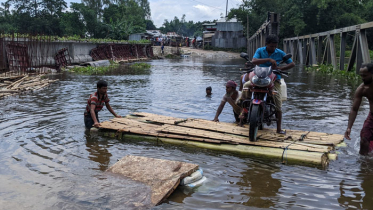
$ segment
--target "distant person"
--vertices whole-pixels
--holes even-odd
[[[364,123],[363,127],[360,133],[360,149],[359,153],[362,155],[368,155],[368,154],[372,155],[373,145],[373,76],[373,63],[368,63],[366,64],[362,64],[361,69],[360,67],[359,73],[362,79],[363,83],[356,89],[354,97],[352,106],[350,111],[349,116],[348,126],[344,136],[346,139],[351,140],[350,135],[352,127],[357,115],[363,97],[368,98],[370,111],[367,118]]]
[[[195,48],[196,48],[196,37],[194,35],[194,39],[192,41],[192,47]]]
[[[97,92],[91,94],[87,102],[86,109],[84,113],[84,120],[85,126],[88,130],[89,129],[93,127],[99,127],[100,125],[98,116],[98,112],[102,110],[103,106],[105,105],[108,110],[115,116],[113,117],[121,118],[121,116],[116,114],[111,107],[109,103],[110,99],[108,98],[107,91],[107,87],[108,85],[106,81],[101,80],[97,82]]]
[[[206,88],[206,96],[211,96],[212,94],[212,90],[211,86],[210,86]]]
[[[164,55],[164,42],[162,42],[161,45],[161,55]]]
[[[218,122],[219,120],[218,118],[222,111],[227,101],[233,108],[233,112],[236,122],[238,122],[240,121],[239,117],[241,110],[241,108],[235,103],[239,95],[237,90],[236,89],[237,85],[234,81],[230,80],[226,83],[226,94],[224,95],[222,100],[216,112],[216,113],[215,117],[213,121]]]

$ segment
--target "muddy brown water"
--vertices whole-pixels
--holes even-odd
[[[278,162],[238,156],[199,149],[194,149],[168,146],[164,147],[147,142],[125,142],[105,137],[93,137],[86,133],[83,122],[83,112],[88,95],[95,91],[95,84],[100,78],[109,82],[109,91],[110,103],[116,112],[124,116],[132,112],[140,111],[177,117],[212,119],[225,91],[225,82],[230,79],[238,81],[241,73],[237,70],[244,65],[244,60],[188,58],[171,60],[155,60],[150,62],[152,69],[143,71],[131,71],[123,67],[104,76],[90,76],[67,73],[51,77],[60,79],[60,82],[38,92],[0,100],[0,209],[149,209],[148,187],[141,184],[104,173],[104,171],[127,154],[189,162],[199,164],[208,180],[198,189],[179,188],[163,203],[153,209],[373,209],[373,158],[359,156],[358,151],[359,132],[369,111],[368,102],[364,100],[352,131],[352,140],[347,142],[348,147],[339,149],[339,157],[325,169],[294,165],[284,165]],[[286,79],[288,88],[288,100],[284,104],[284,128],[343,134],[347,125],[348,115],[354,91],[359,83],[340,77],[307,72],[298,66],[290,71],[291,75]],[[223,122],[233,122],[232,108],[227,104],[219,118]],[[101,120],[107,120],[113,117],[106,109],[99,114]],[[205,97],[206,86],[212,86],[212,97]]]

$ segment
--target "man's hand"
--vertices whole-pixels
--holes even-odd
[[[98,123],[94,123],[93,127],[97,127],[96,128],[100,126],[101,124],[97,122]]]
[[[277,69],[277,64],[276,60],[272,59],[268,59],[270,60],[268,61],[272,63],[272,69]]]
[[[213,122],[214,121],[215,122],[219,122],[219,119],[218,118],[214,118]]]
[[[115,118],[122,118],[122,116],[118,115],[116,115]]]
[[[350,136],[351,130],[352,129],[348,128],[347,129],[345,132],[345,133],[344,137],[349,140],[351,140]]]

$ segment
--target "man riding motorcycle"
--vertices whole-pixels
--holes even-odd
[[[277,48],[278,44],[278,37],[273,34],[267,36],[266,41],[266,46],[257,49],[252,60],[252,64],[257,65],[261,67],[268,67],[272,66],[272,69],[278,69],[282,71],[287,70],[295,66],[295,65],[291,58],[284,62],[288,65],[282,66],[281,67],[277,66],[282,60],[286,53]],[[281,107],[282,109],[281,92],[281,85],[280,81],[281,79],[281,75],[277,74],[277,78],[273,88],[276,93],[273,97],[274,103],[276,107],[277,129],[277,133],[282,134],[287,133],[281,129],[282,118],[282,114]],[[248,97],[249,95],[248,89],[252,82],[248,81],[243,86],[243,90],[242,97]]]

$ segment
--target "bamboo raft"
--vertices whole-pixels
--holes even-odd
[[[0,98],[2,98],[18,94],[29,91],[35,91],[43,88],[49,85],[54,82],[58,81],[58,79],[56,80],[42,79],[42,75],[35,76],[23,75],[18,75],[14,76],[0,77]]]
[[[105,172],[107,172],[123,176],[132,180],[140,182],[146,185],[151,189],[149,193],[150,195],[150,199],[144,198],[142,203],[138,204],[138,207],[143,207],[144,204],[150,203],[151,207],[159,204],[171,195],[174,190],[178,187],[181,180],[182,179],[190,175],[200,167],[195,164],[183,162],[166,160],[143,157],[139,156],[127,155],[112,166]],[[136,189],[128,189],[131,190],[136,191]]]
[[[200,119],[194,119],[190,118],[186,119],[159,115],[148,113],[134,113],[123,118],[116,118],[101,123],[99,131],[104,131],[104,133],[111,133],[118,138],[123,139],[144,139],[153,140],[163,143],[175,144],[183,146],[191,146],[232,153],[268,158],[282,161],[284,163],[307,165],[315,165],[325,167],[328,165],[330,160],[335,160],[337,156],[335,149],[337,145],[343,142],[343,135],[314,132],[309,131],[287,130],[286,135],[277,134],[274,129],[264,129],[258,131],[258,142],[250,142],[248,136],[249,131],[248,126],[240,127],[232,123],[216,122]],[[91,129],[92,133],[96,129]]]

